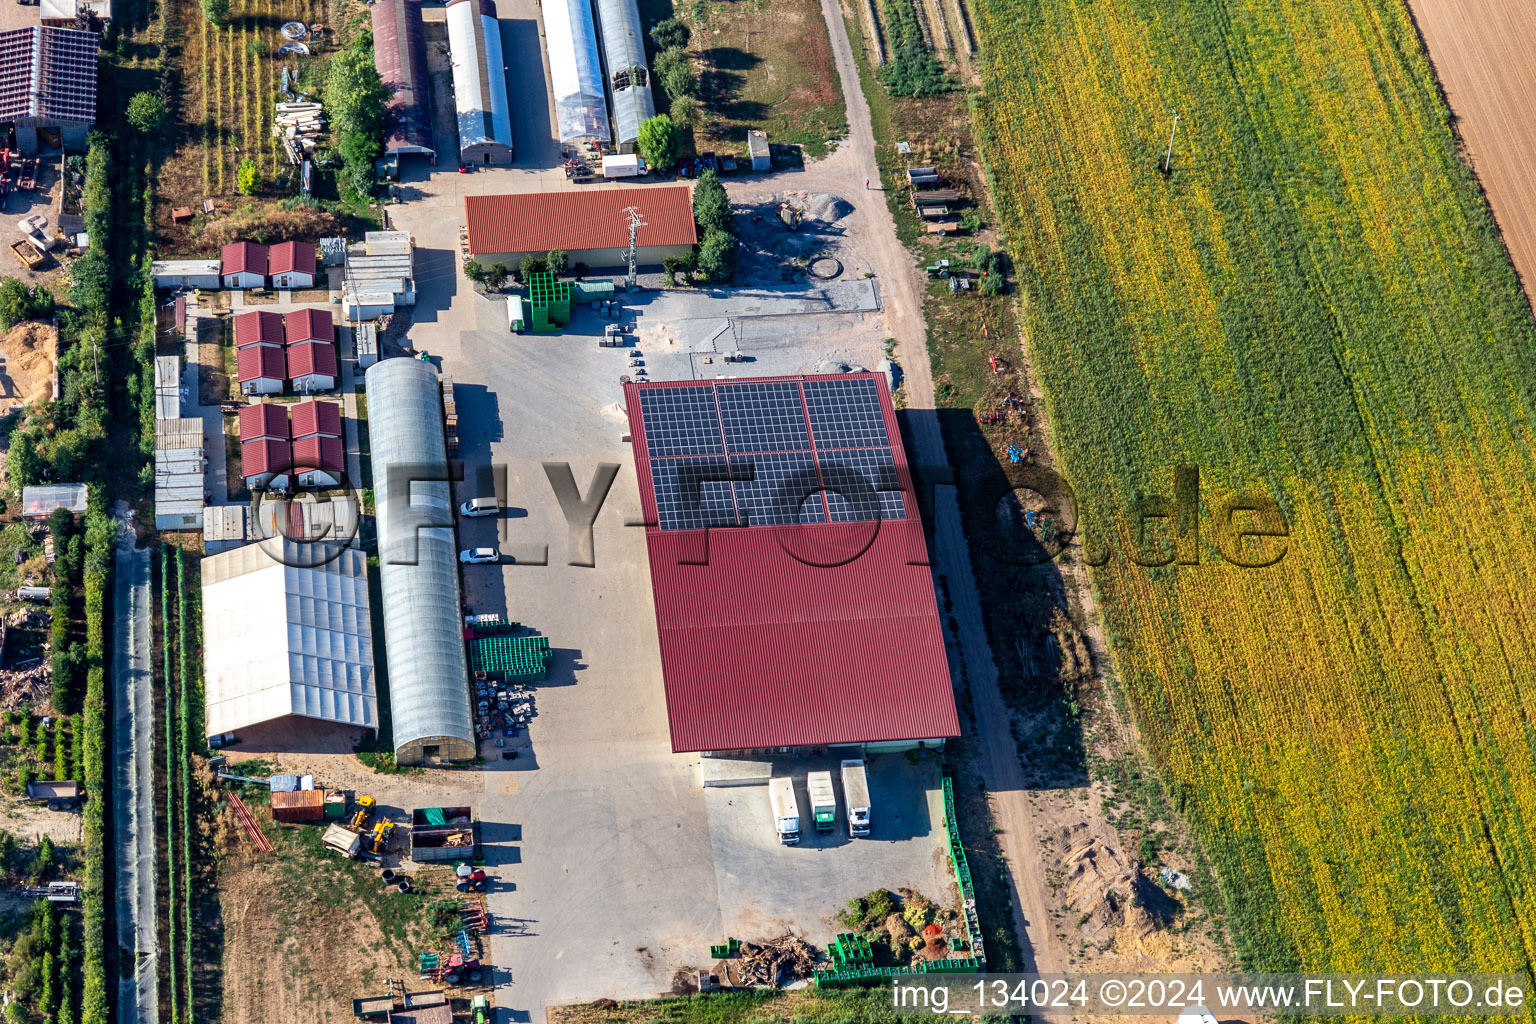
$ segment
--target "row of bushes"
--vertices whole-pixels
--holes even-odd
[[[693,193],[693,211],[700,238],[698,252],[681,257],[665,257],[663,264],[669,286],[677,284],[677,273],[700,274],[707,283],[728,283],[733,276],[736,262],[737,242],[733,215],[725,188],[714,171],[705,171],[697,179]]]
[[[86,689],[83,703],[84,731],[82,782],[85,792],[82,845],[84,865],[82,905],[84,963],[82,971],[81,1024],[105,1024],[108,1016],[105,957],[104,861],[106,848],[103,820],[107,796],[104,750],[106,739],[106,604],[116,527],[105,512],[105,490],[98,486],[91,489],[85,532],[84,602],[86,625]]]
[[[5,958],[4,977],[12,998],[4,1013],[5,1024],[25,1024],[34,1019],[71,1023],[75,1020],[74,997],[74,978],[80,950],[71,916],[59,913],[57,903],[43,900],[34,903],[28,912],[25,925]]]

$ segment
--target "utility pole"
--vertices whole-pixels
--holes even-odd
[[[1179,121],[1179,114],[1175,110],[1163,171],[1165,177],[1170,174],[1172,151]]]
[[[629,245],[627,255],[627,287],[630,291],[635,289],[637,282],[637,235],[639,227],[646,226],[637,207],[627,207],[623,212],[628,217],[629,235]]]

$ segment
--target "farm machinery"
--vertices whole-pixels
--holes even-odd
[[[358,798],[358,808],[348,823],[348,827],[354,832],[363,833],[376,807],[376,799],[370,796],[363,795]]]

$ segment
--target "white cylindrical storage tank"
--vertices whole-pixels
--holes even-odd
[[[392,358],[377,362],[364,374],[370,410],[369,420],[388,687],[396,759],[403,764],[418,764],[433,754],[445,760],[469,760],[477,753],[470,702],[468,673],[462,634],[457,556],[438,376],[431,365],[414,359]],[[444,523],[444,527],[421,527],[421,523]]]

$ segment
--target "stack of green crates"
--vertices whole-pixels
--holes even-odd
[[[840,933],[828,947],[828,953],[834,964],[840,968],[872,965],[874,957],[868,938],[850,933]]]
[[[491,636],[476,638],[469,643],[471,670],[499,674],[507,681],[531,681],[545,679],[548,663],[552,656],[548,638],[543,636]]]
[[[529,329],[536,333],[552,333],[569,324],[571,316],[572,287],[570,282],[558,281],[549,272],[536,272],[528,276],[529,303],[531,310]]]
[[[478,622],[470,628],[476,637],[485,637],[509,635],[519,632],[522,628],[520,623],[498,618],[494,620]]]

